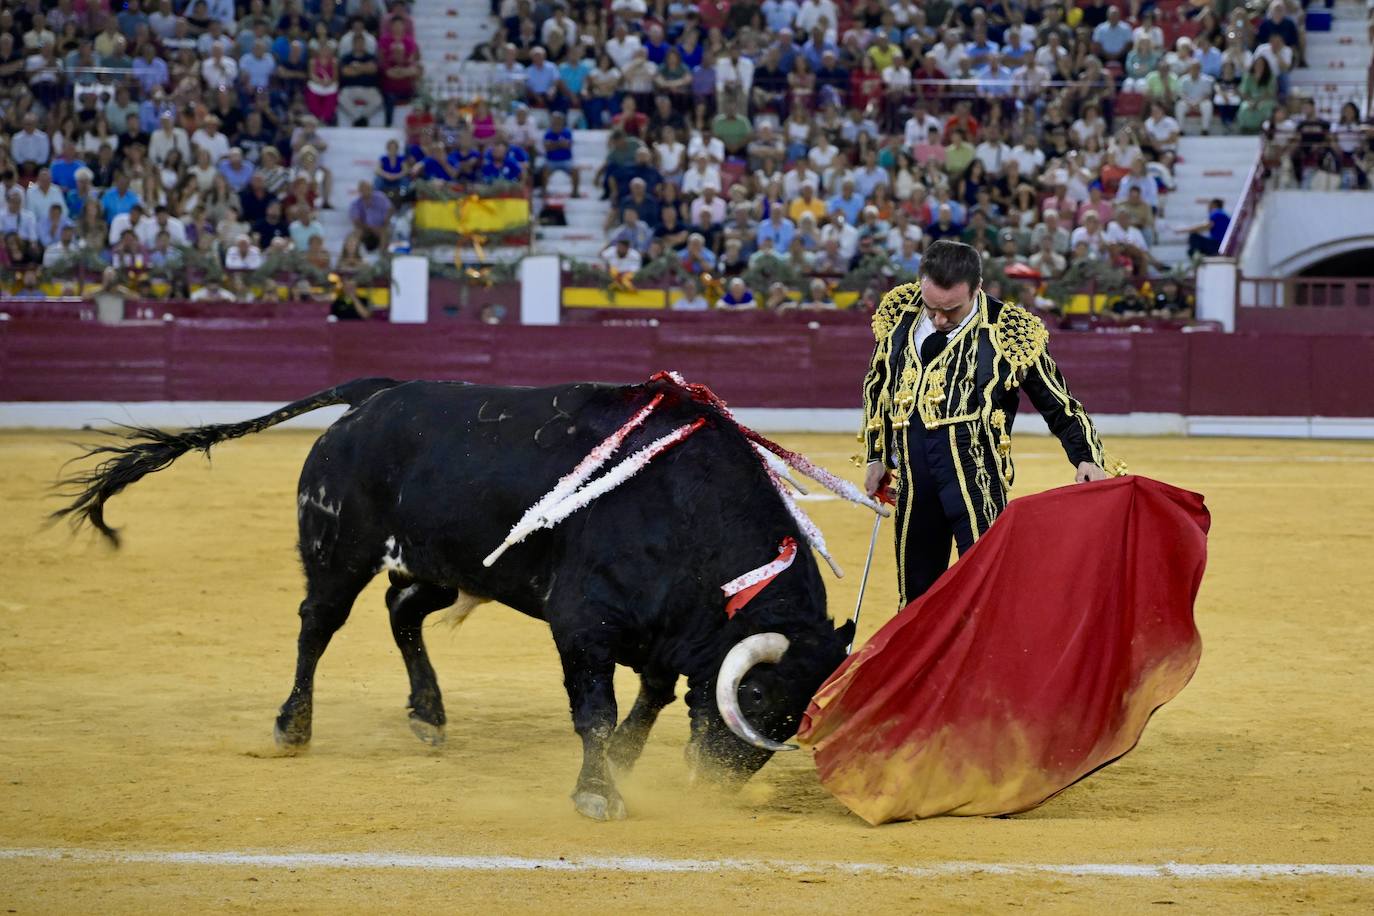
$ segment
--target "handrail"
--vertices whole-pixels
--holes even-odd
[[[1262,148],[1256,155],[1246,179],[1244,192],[1217,253],[1225,257],[1237,257],[1263,188],[1264,167]]]

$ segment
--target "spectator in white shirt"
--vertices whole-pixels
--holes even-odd
[[[226,269],[232,271],[252,271],[260,269],[263,263],[263,259],[260,249],[252,243],[251,238],[246,234],[240,234],[226,253],[225,260]]]
[[[613,243],[605,248],[600,254],[601,259],[606,264],[607,270],[614,274],[632,274],[638,271],[642,265],[642,257],[639,251],[632,247],[628,235],[618,234]]]
[[[210,50],[210,56],[201,63],[201,74],[205,83],[212,91],[224,86],[233,87],[237,80],[239,70],[237,61],[225,55],[225,46],[220,44],[214,44]]]
[[[823,19],[826,26],[831,29],[836,28],[838,23],[838,10],[833,0],[803,0],[794,19],[794,31],[804,34],[810,34],[815,27],[822,24]]]
[[[1150,113],[1143,123],[1144,130],[1150,145],[1155,152],[1155,157],[1164,152],[1176,152],[1180,133],[1180,126],[1178,121],[1167,113],[1163,102],[1153,102],[1150,106]]]
[[[51,144],[47,133],[39,129],[36,115],[31,112],[25,114],[22,121],[22,129],[10,139],[10,156],[18,166],[36,167],[47,164],[51,157]]]
[[[975,152],[975,157],[980,160],[989,174],[993,176],[999,175],[1002,171],[1004,162],[1012,156],[1012,150],[1002,139],[1000,130],[994,126],[988,126],[984,131],[986,139],[977,146]]]
[[[176,150],[180,155],[183,162],[191,161],[189,142],[185,129],[175,125],[173,113],[169,110],[162,112],[158,129],[154,131],[149,140],[149,158],[157,165],[162,165],[171,151]]]
[[[43,267],[51,269],[80,251],[83,245],[72,224],[68,223],[61,228],[59,239],[45,247],[42,260]]]
[[[747,102],[753,84],[754,66],[753,61],[741,55],[740,41],[730,45],[728,54],[718,59],[715,65],[717,92],[734,93],[741,103]]]
[[[721,187],[720,169],[711,163],[705,152],[698,152],[694,158],[692,167],[687,170],[683,177],[681,190],[684,195],[698,195],[708,188],[718,192]]]
[[[1010,159],[1016,162],[1022,175],[1029,179],[1035,179],[1045,165],[1046,159],[1044,154],[1038,145],[1034,134],[1029,132],[1024,136],[1022,144],[1013,150],[1010,155]]]
[[[13,232],[26,243],[35,244],[38,240],[38,224],[34,214],[24,206],[24,191],[17,187],[11,187],[6,196],[6,206],[0,213],[0,238]]]
[[[726,209],[725,200],[716,193],[716,189],[708,185],[703,188],[700,196],[692,203],[689,214],[690,220],[693,225],[701,225],[700,217],[703,212],[709,214],[711,225],[716,226],[720,225],[725,221]]]
[[[1083,217],[1083,224],[1075,229],[1071,235],[1070,243],[1071,249],[1076,249],[1080,243],[1085,244],[1091,257],[1095,259],[1100,258],[1107,244],[1098,213],[1094,210],[1088,210]]]
[[[634,58],[636,52],[642,48],[642,43],[638,35],[629,34],[628,29],[624,21],[617,20],[614,30],[613,37],[605,42],[605,50],[607,54],[619,69],[624,70]]]
[[[60,207],[64,217],[68,215],[68,211],[64,192],[60,187],[52,183],[49,169],[43,168],[38,171],[35,181],[28,186],[25,197],[25,205],[34,215],[37,220],[47,216],[54,205]]]
[[[929,53],[941,71],[952,78],[959,72],[961,62],[967,58],[968,54],[962,42],[959,30],[954,28],[949,28],[944,31],[941,43],[937,44]]]
[[[1202,72],[1200,60],[1194,59],[1188,63],[1186,73],[1181,77],[1179,87],[1179,96],[1175,103],[1174,116],[1180,125],[1195,111],[1200,117],[1203,134],[1209,133],[1214,111],[1212,98],[1215,84],[1211,77]]]
[[[718,166],[725,159],[725,148],[723,142],[719,138],[709,135],[704,135],[700,132],[693,132],[688,142],[687,151],[688,157],[694,161],[699,154],[705,154],[711,163]]]
[[[212,163],[217,163],[229,153],[230,145],[227,136],[219,130],[220,120],[211,114],[206,120],[203,126],[191,136],[190,141],[193,147],[204,148],[209,155]]]

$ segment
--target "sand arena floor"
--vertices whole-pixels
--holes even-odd
[[[498,606],[482,606],[458,633],[432,627],[427,637],[449,710],[448,746],[435,751],[418,743],[405,724],[406,674],[388,631],[380,580],[366,591],[322,662],[317,684],[314,747],[300,758],[276,757],[271,722],[290,685],[301,583],[293,548],[295,477],[314,434],[275,431],[218,448],[212,466],[193,455],[114,500],[110,516],[128,536],[122,551],[40,526],[51,484],[75,434],[0,433],[0,557],[0,907],[10,912],[157,912],[206,908],[274,911],[441,910],[482,912],[935,911],[1027,910],[1157,912],[1163,903],[1243,913],[1374,910],[1374,868],[1360,877],[1052,872],[1053,864],[1374,863],[1374,618],[1374,447],[1350,443],[1124,439],[1111,444],[1140,472],[1205,493],[1214,516],[1210,565],[1196,612],[1206,648],[1194,682],[1153,720],[1136,752],[1031,813],[1009,819],[948,819],[870,829],[825,794],[803,753],[776,758],[738,798],[720,798],[688,788],[681,754],[687,724],[680,701],[667,709],[634,776],[622,784],[632,819],[607,825],[577,817],[567,798],[580,760],[553,647],[544,626]],[[851,612],[871,517],[838,501],[808,504],[849,576],[829,584],[832,615]],[[1019,494],[1067,483],[1071,470],[1047,439],[1019,438]],[[861,633],[871,633],[895,608],[893,563],[886,543],[878,554]],[[848,474],[849,436],[791,436],[783,440]],[[677,861],[724,858],[771,862],[673,872]],[[168,852],[287,854],[287,859],[174,858]],[[304,853],[386,853],[374,860],[302,859]],[[619,682],[623,713],[635,690],[628,675]],[[499,858],[402,861],[393,855]],[[855,873],[827,862],[888,866]],[[951,864],[1023,865],[1001,872]]]

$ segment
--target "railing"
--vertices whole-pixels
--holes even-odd
[[[1240,202],[1235,208],[1232,219],[1218,251],[1221,256],[1234,258],[1238,256],[1263,191],[1266,171],[1262,151],[1256,157],[1250,168]]]
[[[1341,108],[1348,102],[1354,103],[1363,119],[1371,113],[1371,104],[1374,100],[1374,68],[1371,68],[1371,76],[1365,80],[1324,80],[1319,83],[1304,83],[1290,86],[1288,99],[1290,103],[1309,98],[1315,101],[1318,115],[1333,122],[1339,119]]]
[[[1297,308],[1319,310],[1367,309],[1374,315],[1374,278],[1276,277],[1240,277],[1237,303],[1240,308],[1268,309],[1277,308]]]

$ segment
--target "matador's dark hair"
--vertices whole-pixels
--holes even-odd
[[[921,276],[939,287],[950,288],[966,282],[971,290],[976,289],[981,281],[981,257],[977,250],[970,245],[948,239],[941,239],[931,244],[922,260],[920,270]]]

